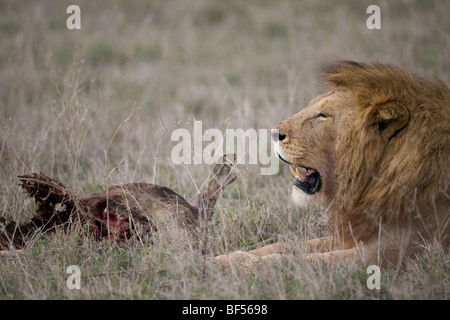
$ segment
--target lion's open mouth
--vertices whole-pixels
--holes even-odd
[[[283,158],[280,153],[277,153],[278,157],[283,161],[290,165],[290,169],[295,178],[294,185],[300,189],[308,195],[312,195],[319,191],[321,184],[321,180],[319,172],[313,169],[294,165],[288,161]]]
[[[320,179],[320,174],[315,170],[310,168],[306,168],[292,165],[290,167],[291,173],[295,176],[294,185],[307,194],[311,195],[319,191],[321,182]]]

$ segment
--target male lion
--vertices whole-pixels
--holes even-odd
[[[450,217],[450,90],[448,85],[440,81],[410,74],[396,67],[379,64],[370,65],[345,61],[330,64],[323,69],[323,79],[331,90],[315,98],[303,110],[276,124],[272,132],[279,158],[290,165],[290,170],[294,176],[293,197],[295,203],[301,206],[312,203],[323,203],[330,213],[329,236],[305,242],[310,253],[306,259],[318,259],[329,262],[353,260],[356,253],[361,253],[366,262],[387,267],[400,267],[406,257],[411,257],[425,242],[440,242],[447,250],[449,245]],[[239,251],[216,258],[224,267],[243,262],[248,268],[259,262],[277,258],[289,248],[288,243],[276,243],[246,253]]]

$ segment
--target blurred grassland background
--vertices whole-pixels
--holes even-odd
[[[204,128],[270,128],[277,122],[298,111],[323,89],[317,77],[323,64],[340,59],[392,63],[411,71],[450,81],[450,19],[450,2],[446,0],[360,1],[267,0],[235,1],[35,1],[1,0],[0,6],[0,217],[22,221],[31,215],[34,205],[18,188],[17,174],[41,171],[60,180],[76,194],[83,195],[99,191],[109,184],[143,181],[165,185],[190,198],[209,171],[206,165],[175,166],[171,160],[171,132],[177,128],[193,129],[193,120],[201,120]],[[280,265],[269,275],[221,274],[209,260],[214,255],[232,251],[250,249],[278,240],[298,241],[323,235],[326,218],[321,209],[299,210],[290,201],[291,178],[286,166],[275,176],[260,176],[258,165],[241,165],[238,180],[226,190],[216,209],[214,219],[208,230],[208,256],[162,237],[151,246],[116,246],[60,233],[53,237],[36,237],[28,251],[18,259],[0,259],[0,299],[49,299],[95,298],[160,299],[395,299],[400,298],[449,299],[449,254],[431,245],[424,255],[411,262],[406,272],[384,271],[381,290],[367,290],[365,266],[357,263],[352,267],[311,265],[300,255]],[[80,265],[83,277],[81,290],[67,290],[65,269],[71,264]],[[68,30],[66,9],[71,3],[81,7],[81,30]],[[381,30],[368,30],[366,9],[372,3],[381,7]]]

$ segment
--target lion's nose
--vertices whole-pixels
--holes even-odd
[[[272,138],[275,142],[282,141],[286,139],[286,134],[282,134],[280,130],[278,129],[272,129],[271,132],[271,136]]]

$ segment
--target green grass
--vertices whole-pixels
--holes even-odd
[[[10,1],[0,2],[0,99],[0,217],[25,221],[33,211],[34,205],[18,187],[17,174],[39,171],[57,177],[77,195],[92,194],[111,184],[143,181],[164,185],[189,198],[208,173],[205,165],[175,166],[171,160],[170,132],[179,127],[192,129],[194,119],[203,121],[203,128],[270,128],[278,121],[296,112],[323,89],[316,78],[322,64],[341,59],[390,62],[415,72],[431,75],[449,81],[449,1],[425,1],[382,2],[382,30],[371,31],[366,28],[366,8],[372,1],[201,1],[76,1],[81,9],[81,30],[66,30],[68,1]],[[136,243],[115,244],[93,241],[82,232],[33,238],[27,251],[17,258],[0,258],[0,299],[449,299],[449,254],[432,245],[403,272],[383,271],[381,290],[367,290],[365,267],[360,261],[349,267],[318,265],[306,262],[301,250],[274,267],[270,273],[245,274],[241,272],[221,273],[211,261],[215,255],[236,250],[247,250],[280,240],[298,241],[324,235],[326,216],[318,207],[300,211],[290,201],[291,177],[285,166],[277,176],[260,176],[258,165],[241,165],[239,179],[227,189],[216,207],[214,218],[207,230],[206,258],[199,250],[166,235],[157,235],[152,245]],[[82,290],[67,290],[65,269],[72,264],[81,266]]]

